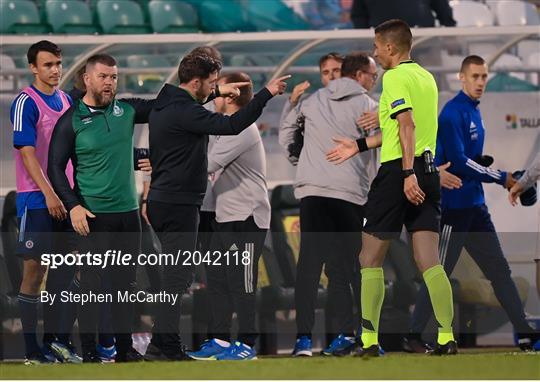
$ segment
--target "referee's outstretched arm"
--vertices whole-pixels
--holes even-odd
[[[348,138],[333,138],[333,142],[337,144],[334,148],[327,152],[326,157],[329,162],[332,162],[337,165],[342,163],[357,154],[366,150],[380,147],[382,144],[382,133],[378,133],[374,135],[358,139],[356,141]]]

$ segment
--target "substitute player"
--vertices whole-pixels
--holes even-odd
[[[51,344],[55,342],[58,331],[60,304],[44,304],[44,325],[43,350],[38,346],[36,335],[38,294],[46,269],[40,262],[41,254],[52,250],[52,233],[64,231],[67,214],[65,207],[51,186],[47,177],[48,153],[51,136],[56,122],[71,105],[70,97],[57,88],[62,74],[62,61],[61,50],[55,43],[44,40],[31,45],[27,53],[28,63],[34,77],[34,82],[20,93],[13,102],[11,108],[11,120],[13,127],[13,140],[16,169],[16,178],[17,194],[16,200],[20,234],[17,252],[23,259],[23,278],[18,297],[25,342],[27,364],[54,362],[56,358],[51,351]],[[67,288],[74,274],[63,275],[63,271],[70,271],[66,267],[49,272],[46,288],[51,293]],[[67,178],[72,185],[73,169],[70,162],[65,170]]]

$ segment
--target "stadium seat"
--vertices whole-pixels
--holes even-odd
[[[496,18],[499,25],[540,25],[540,16],[536,5],[531,2],[523,0],[502,0],[497,5],[496,11],[497,13]]]
[[[494,24],[494,19],[493,15],[488,7],[482,3],[464,0],[453,0],[449,2],[453,11],[453,15],[458,27],[475,26],[481,27],[482,26],[490,26]]]
[[[248,20],[247,15],[245,11],[240,4],[234,1],[221,1],[201,0],[200,2],[196,3],[199,10],[201,29],[206,32],[220,33],[227,32],[234,32],[239,31],[246,32],[257,31],[256,27]]]
[[[150,23],[149,2],[152,0],[131,0],[137,2],[141,8],[141,9],[143,13],[144,20],[146,24],[150,24]]]
[[[15,83],[13,75],[7,75],[3,73],[6,70],[16,69],[15,63],[11,57],[0,53],[0,91],[15,91]]]
[[[176,1],[166,0],[152,0],[148,5],[152,27],[155,33],[182,33],[199,32],[199,22],[197,12],[191,4]]]
[[[460,91],[462,87],[458,74],[461,63],[464,57],[460,55],[449,55],[447,51],[443,50],[441,54],[442,61],[446,67],[457,68],[455,72],[451,73],[444,74],[446,80],[448,84],[449,91],[455,92]]]
[[[531,67],[538,68],[536,69],[540,68],[540,51],[538,51],[528,56],[527,61],[528,65]],[[540,86],[540,82],[539,80],[538,73],[531,73],[531,77],[530,78],[532,83],[538,86]]]
[[[97,4],[97,12],[98,18],[104,33],[111,34],[142,34],[151,32],[150,26],[144,23],[144,17],[141,7],[135,2],[128,0],[100,0]]]
[[[505,53],[500,56],[491,68],[496,69],[503,69],[511,67],[521,67],[523,64],[522,60],[517,56],[511,54]],[[510,72],[509,75],[524,81],[526,79],[526,75],[524,73],[514,72]]]
[[[533,4],[525,1],[511,0],[497,0],[487,4],[491,5],[496,17],[497,23],[502,26],[517,25],[539,25],[540,23],[538,12]]]
[[[492,78],[491,78],[487,85],[486,90],[490,92],[537,92],[539,89],[539,87],[530,82],[524,80],[516,77],[508,73],[498,73]]]
[[[261,54],[235,54],[229,57],[229,65],[234,67],[236,66],[243,67],[241,66],[266,67],[273,67],[277,64],[272,59],[265,55]],[[265,86],[271,75],[271,73],[253,73],[250,75],[254,88],[261,88]]]
[[[266,0],[263,7],[260,3],[253,1],[249,1],[244,4],[247,11],[248,18],[256,27],[258,31],[266,31],[271,30],[275,31],[286,30],[310,30],[310,25],[293,11],[292,9],[288,7],[280,0]]]
[[[98,33],[98,30],[92,21],[92,15],[88,6],[85,2],[69,0],[47,0],[45,7],[46,17],[54,32],[56,33],[79,34],[93,34]]]
[[[139,93],[155,93],[161,88],[166,78],[166,76],[162,73],[156,72],[158,73],[147,73],[128,77],[128,86],[129,90]],[[127,68],[171,68],[171,65],[164,57],[156,55],[131,55],[126,58]]]
[[[537,39],[533,37],[519,42],[517,46],[517,54],[524,62],[528,62],[530,56],[540,52],[540,40]]]
[[[49,33],[51,30],[48,25],[41,22],[38,10],[35,3],[29,0],[0,0],[0,33],[5,34],[42,34]]]

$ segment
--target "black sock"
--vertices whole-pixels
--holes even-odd
[[[73,302],[66,302],[62,303],[61,316],[59,330],[57,337],[60,342],[65,345],[69,345],[71,341],[70,342],[70,337],[77,314],[77,303]],[[79,280],[76,278],[74,278],[69,286],[68,291],[78,295],[80,289]]]
[[[41,352],[40,348],[37,342],[36,336],[37,320],[37,305],[39,299],[37,295],[30,295],[19,293],[18,300],[20,312],[26,350],[26,355],[30,356],[35,354]]]

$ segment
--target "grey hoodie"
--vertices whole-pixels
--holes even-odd
[[[540,177],[540,152],[531,165],[526,171],[523,175],[518,181],[524,189],[526,189],[534,185],[534,184]]]
[[[340,165],[334,165],[326,160],[326,152],[335,146],[332,137],[343,137],[355,139],[366,136],[365,132],[357,127],[356,120],[366,111],[375,111],[378,106],[377,102],[369,97],[366,90],[356,81],[350,78],[340,78],[330,82],[328,86],[317,91],[301,103],[299,110],[305,117],[304,145],[299,159],[295,184],[295,196],[299,199],[309,196],[316,196],[340,199],[357,204],[362,205],[366,203],[370,184],[377,172],[378,150],[371,150],[357,155]],[[285,132],[289,129],[293,129],[298,115],[296,110],[292,110],[286,118],[281,127]],[[290,143],[282,139],[279,143],[285,147]]]

